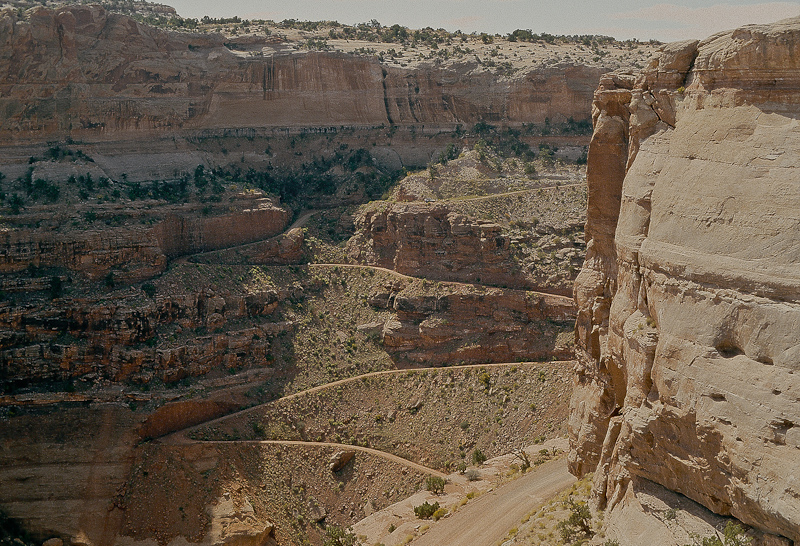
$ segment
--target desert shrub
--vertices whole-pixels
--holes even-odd
[[[570,512],[569,518],[556,524],[564,543],[571,542],[575,539],[580,538],[589,538],[593,536],[593,532],[591,528],[591,512],[586,502],[576,501],[570,496],[564,504]]]
[[[434,512],[432,516],[432,518],[436,521],[437,521],[443,517],[449,512],[446,508],[440,508]]]
[[[442,164],[446,164],[450,160],[456,159],[459,155],[459,151],[454,143],[449,143],[444,151],[441,152],[439,156],[438,162]]]
[[[530,460],[527,454],[524,450],[520,449],[514,453],[515,457],[519,459],[521,462],[520,468],[521,472],[525,473],[531,466]]]
[[[324,546],[355,546],[357,543],[356,535],[345,530],[335,525],[327,526]]]
[[[19,214],[21,210],[24,206],[24,201],[22,197],[15,193],[10,196],[9,202],[9,206],[11,210],[11,213],[15,215]]]
[[[62,282],[59,276],[52,276],[50,280],[50,299],[55,299],[61,297],[63,290]]]
[[[142,289],[148,297],[152,298],[154,297],[156,292],[156,288],[154,284],[150,283],[145,283],[142,285]]]
[[[476,465],[483,464],[487,460],[486,456],[480,449],[476,448],[472,454],[472,463]]]
[[[431,492],[438,495],[444,493],[444,489],[446,484],[446,479],[438,476],[428,476],[425,481],[426,489]]]
[[[749,546],[752,542],[752,538],[747,536],[743,528],[740,524],[728,521],[722,534],[722,538],[717,534],[707,537],[701,537],[695,534],[692,534],[693,544],[688,546]]]
[[[426,501],[420,506],[413,507],[415,515],[420,519],[430,519],[436,511],[440,509],[440,506],[438,502],[431,504]]]
[[[476,481],[480,479],[480,474],[477,470],[473,469],[471,469],[466,472],[466,476],[469,482],[470,481]]]

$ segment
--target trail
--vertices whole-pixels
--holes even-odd
[[[406,280],[426,280],[432,282],[440,282],[444,284],[463,286],[480,286],[490,288],[496,288],[502,290],[515,290],[529,292],[537,295],[556,299],[564,303],[571,305],[575,302],[572,297],[552,293],[533,290],[529,290],[524,288],[504,288],[490,285],[471,283],[465,283],[457,281],[438,280],[427,278],[410,276],[388,268],[359,264],[323,263],[309,263],[308,267],[330,267],[353,268],[372,269],[370,270],[385,272]]]
[[[285,231],[286,232],[299,227],[303,227],[305,225],[312,215],[323,211],[323,209],[313,209],[305,212],[298,217]]]
[[[371,448],[354,445],[328,442],[319,442],[280,440],[243,440],[221,441],[199,441],[183,438],[179,441],[166,442],[173,445],[210,444],[228,445],[230,444],[239,445],[254,445],[258,444],[271,445],[297,446],[315,448],[332,448],[345,451],[358,451],[370,454],[402,465],[408,468],[416,470],[423,473],[445,478],[447,475],[437,470],[430,468],[424,466],[387,452]]]
[[[448,370],[491,368],[514,366],[535,366],[541,364],[534,362],[523,363],[513,362],[511,363],[500,363],[465,365],[442,367],[416,368],[384,370],[342,379],[297,392],[266,403],[254,406],[214,419],[173,432],[161,438],[163,443],[181,443],[194,442],[185,436],[193,431],[204,427],[222,423],[228,420],[248,415],[270,405],[312,394],[328,389],[354,382],[367,378],[385,375],[397,375],[410,372],[414,373],[433,372]]]
[[[566,457],[544,464],[522,477],[501,486],[496,489],[477,498],[460,509],[454,514],[433,525],[429,531],[412,543],[416,546],[490,546],[496,544],[506,537],[510,529],[518,526],[523,518],[538,506],[573,483],[577,479],[568,472]]]
[[[546,186],[513,191],[482,196],[476,196],[472,197],[441,199],[440,201],[445,203],[450,202],[478,201],[501,197],[511,196],[543,190],[549,190],[585,186],[585,182],[580,183],[562,184],[550,186]]]

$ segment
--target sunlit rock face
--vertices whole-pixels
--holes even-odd
[[[100,139],[139,138],[166,131],[269,127],[316,127],[435,124],[452,126],[485,120],[503,123],[541,123],[550,120],[585,119],[601,69],[578,64],[524,71],[507,78],[490,72],[474,75],[468,65],[411,69],[383,66],[377,58],[320,52],[244,57],[235,55],[236,39],[227,40],[220,34],[182,34],[147,27],[126,16],[110,13],[97,5],[34,9],[26,21],[19,20],[11,9],[0,14],[0,140],[39,140],[65,137]],[[251,44],[271,46],[269,37],[249,37]]]
[[[660,57],[639,75],[618,74],[603,76],[592,107],[595,127],[588,163],[589,197],[586,263],[575,285],[579,355],[570,421],[572,471],[578,475],[595,471],[594,494],[598,505],[612,509],[619,506],[635,481],[645,479],[681,493],[720,515],[731,515],[765,533],[800,541],[800,298],[800,44],[800,18],[721,33],[700,42],[667,44]]]

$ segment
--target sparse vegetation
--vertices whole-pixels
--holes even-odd
[[[472,454],[472,463],[476,465],[483,464],[487,459],[486,455],[479,449],[476,448]]]
[[[687,544],[686,546],[749,546],[752,542],[752,538],[747,536],[744,529],[740,524],[728,521],[724,529],[721,534],[718,532],[710,536],[702,537],[696,534],[692,536],[693,542],[691,545]]]
[[[357,539],[354,534],[336,525],[331,525],[326,528],[324,546],[355,546],[357,543]]]
[[[421,505],[413,507],[414,512],[418,519],[430,519],[439,509],[440,511],[440,506],[438,502],[434,502],[433,504],[426,502]]]
[[[592,516],[587,503],[583,501],[577,501],[570,496],[565,502],[565,507],[570,511],[568,519],[560,521],[557,526],[563,543],[572,543],[575,539],[582,538],[591,538],[594,534],[591,525]]]
[[[439,495],[444,493],[446,482],[445,478],[437,476],[430,476],[426,478],[425,485],[427,490],[435,494]]]

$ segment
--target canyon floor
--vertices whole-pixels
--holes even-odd
[[[548,157],[515,162],[484,146],[459,151],[426,170],[408,173],[382,200],[301,210],[270,238],[172,258],[161,272],[134,283],[124,282],[125,268],[88,276],[44,265],[6,276],[6,306],[6,332],[14,332],[22,320],[36,326],[7,355],[29,354],[39,363],[40,377],[8,375],[3,400],[3,479],[15,484],[7,493],[9,512],[43,534],[49,529],[71,529],[72,539],[101,544],[110,528],[136,540],[159,543],[227,531],[256,542],[269,535],[280,543],[323,543],[326,531],[368,521],[354,531],[376,542],[397,543],[425,532],[409,507],[421,501],[426,476],[446,476],[450,482],[440,502],[450,513],[472,497],[520,475],[521,449],[536,467],[563,451],[571,368],[573,303],[566,295],[583,258],[582,233],[586,194],[581,166]],[[171,218],[156,200],[133,202],[121,197],[106,203],[84,202],[65,217],[44,203],[11,217],[14,227],[40,233],[53,228],[70,241],[88,229],[97,237],[127,229],[133,234]],[[67,515],[52,520],[46,500],[24,482],[55,479],[48,468],[56,470],[72,504],[92,492],[77,522]],[[239,211],[223,203],[259,203],[263,192],[227,187],[202,215],[211,221]],[[101,353],[106,367],[76,368],[68,379],[58,370],[65,354],[89,362]],[[410,222],[405,238],[385,238],[375,211],[394,222]],[[431,268],[427,263],[445,249],[455,265],[446,270]],[[37,445],[37,467],[26,467],[14,454]],[[354,452],[353,459],[335,473],[328,469],[332,456]],[[63,185],[62,197],[79,201],[84,182]],[[114,433],[102,444],[89,432],[96,424]],[[85,453],[80,464],[61,447],[66,441]],[[507,270],[495,279],[484,264]],[[64,434],[78,420],[80,434]],[[41,427],[34,439],[26,431],[32,427]],[[460,250],[485,247],[483,254]],[[106,477],[98,483],[97,464]],[[507,534],[499,522],[494,534]]]

